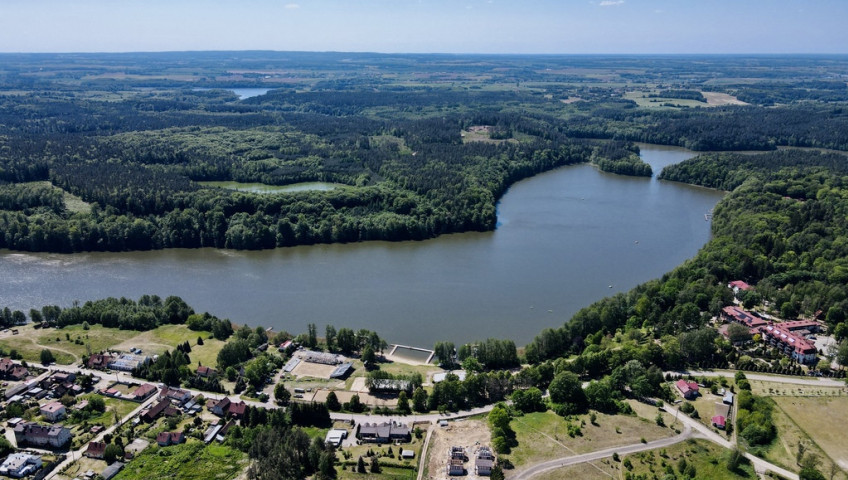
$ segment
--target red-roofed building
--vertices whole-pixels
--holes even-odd
[[[726,420],[725,416],[717,415],[712,417],[711,421],[714,427],[724,430],[726,427]]]
[[[64,405],[58,401],[54,401],[40,407],[39,411],[43,417],[47,420],[51,422],[56,422],[60,420],[66,416],[66,409]]]
[[[147,383],[139,387],[131,394],[134,400],[139,401],[144,401],[155,393],[157,392],[157,387],[151,384]]]
[[[87,367],[91,369],[106,369],[111,362],[116,358],[112,355],[96,354],[92,354],[89,358],[87,362]]]
[[[722,317],[727,321],[737,322],[746,326],[749,328],[756,328],[767,325],[769,323],[753,314],[735,306],[729,306],[722,309]]]
[[[228,408],[228,413],[234,418],[241,419],[246,411],[246,402],[241,401],[237,403],[231,403]]]
[[[163,399],[141,414],[142,420],[146,422],[152,422],[170,406],[170,401],[167,399]]]
[[[0,361],[0,376],[5,377],[11,372],[15,365],[10,358],[2,358]]]
[[[196,373],[198,376],[206,378],[207,377],[217,376],[217,372],[218,371],[213,368],[206,366],[199,366],[197,369]]]
[[[699,387],[697,383],[692,381],[688,381],[681,379],[676,382],[675,386],[686,399],[691,400],[695,399],[699,393]]]
[[[86,450],[83,455],[90,458],[102,459],[104,455],[106,447],[106,442],[90,442]]]
[[[759,328],[764,341],[775,347],[783,353],[799,363],[811,364],[816,363],[818,359],[817,350],[814,344],[803,337],[785,328],[782,328],[782,324],[776,324]]]
[[[157,435],[157,442],[161,447],[172,445],[176,445],[185,442],[185,437],[183,432],[162,432]]]
[[[159,396],[160,399],[166,398],[172,401],[176,401],[179,405],[183,405],[191,399],[191,395],[188,391],[180,389],[165,387],[160,391]]]
[[[735,280],[728,283],[728,288],[732,289],[735,295],[740,291],[745,291],[753,289],[753,287],[743,281],[739,280]]]

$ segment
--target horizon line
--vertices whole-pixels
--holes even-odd
[[[190,53],[248,53],[252,52],[281,53],[343,54],[398,55],[435,55],[458,56],[619,56],[765,56],[848,56],[848,52],[774,52],[770,53],[762,52],[688,52],[684,53],[658,52],[605,52],[583,53],[567,52],[553,53],[503,52],[496,53],[488,52],[416,52],[412,51],[406,52],[356,51],[332,50],[285,50],[263,49],[242,49],[234,50],[211,49],[207,50],[137,50],[115,51],[0,51],[0,55],[82,55],[86,54],[99,55]]]

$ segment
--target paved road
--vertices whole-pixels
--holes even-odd
[[[594,461],[613,456],[614,452],[620,455],[625,455],[633,453],[667,447],[691,438],[692,434],[692,429],[689,425],[685,425],[682,433],[673,437],[657,440],[645,443],[640,443],[613,447],[588,453],[560,458],[537,464],[511,477],[510,480],[525,480],[546,472],[567,466]]]
[[[696,420],[689,418],[686,414],[678,413],[677,418],[684,423],[684,432],[674,437],[643,443],[611,448],[585,454],[565,457],[535,465],[511,478],[511,480],[524,480],[536,475],[565,466],[594,461],[611,456],[615,453],[625,454],[665,447],[682,441],[693,436],[702,437],[725,448],[733,448],[735,445]],[[494,406],[490,405],[469,410],[442,414],[426,414],[385,416],[366,414],[331,413],[331,419],[358,423],[396,421],[405,423],[420,422],[437,423],[441,419],[453,420],[488,413]],[[757,380],[800,385],[830,387],[846,387],[845,381],[822,378],[808,378],[750,373],[746,372],[746,377],[752,380]],[[63,366],[49,366],[48,371],[77,372],[94,375],[103,381],[107,381],[114,377],[126,382],[144,382],[128,374],[108,372]],[[751,461],[758,472],[772,471],[791,480],[798,480],[798,475],[747,453],[744,456]],[[734,377],[736,371],[683,371],[667,373],[711,377]],[[52,472],[47,478],[51,478],[72,461],[74,455],[79,457],[87,446],[84,446]],[[159,396],[155,395],[123,419],[121,423],[128,421]],[[224,395],[188,389],[183,389],[190,391],[192,395],[201,394],[208,398],[222,399]],[[248,405],[267,408],[279,408],[272,402],[245,401]],[[117,426],[116,424],[100,434],[95,440],[101,439],[104,435],[113,431]],[[665,410],[675,413],[676,409],[666,404]],[[230,396],[230,400],[239,401],[240,397]]]
[[[449,412],[445,414],[422,414],[400,415],[385,416],[381,415],[361,414],[339,413],[331,412],[331,419],[341,421],[349,421],[353,420],[356,423],[396,421],[402,423],[425,422],[436,423],[440,420],[453,420],[488,413],[494,408],[494,404],[489,406],[480,407],[469,410],[465,410],[456,412]]]
[[[752,372],[743,372],[749,380],[765,381],[779,383],[810,386],[827,387],[846,387],[846,380],[818,377],[804,377],[754,373]],[[665,372],[674,375],[687,375],[707,377],[719,377],[734,378],[736,371],[720,370],[709,371],[691,370],[686,370],[682,371],[675,371]]]
[[[663,408],[667,411],[675,415],[676,419],[693,429],[697,432],[697,436],[704,438],[725,448],[730,449],[736,447],[736,444],[726,439],[699,421],[691,418],[678,410],[673,406],[666,404]],[[754,466],[756,471],[760,472],[771,471],[791,480],[798,480],[798,475],[783,468],[766,461],[746,452],[744,455]]]
[[[111,426],[90,440],[90,442],[98,441],[102,441],[106,434],[110,434],[116,430],[119,426],[125,423],[137,415],[144,409],[150,406],[153,402],[158,401],[158,395],[152,395],[150,398],[143,402],[135,409],[117,423]],[[69,453],[65,460],[61,463],[49,474],[44,478],[47,480],[51,479],[58,475],[62,470],[81,457],[84,452],[88,447],[88,443],[84,443],[78,450]]]

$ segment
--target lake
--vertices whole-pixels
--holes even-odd
[[[239,98],[239,100],[243,100],[249,98],[266,94],[266,93],[272,89],[268,88],[227,88],[223,87],[219,88],[206,88],[198,87],[191,90],[198,91],[221,90],[226,90],[234,92]]]
[[[373,329],[389,341],[431,348],[436,340],[463,342],[491,337],[514,339],[519,346],[528,343],[542,328],[560,326],[581,308],[605,296],[624,291],[667,272],[694,255],[710,237],[710,224],[703,216],[723,197],[723,192],[645,178],[627,177],[600,172],[590,165],[575,165],[554,170],[514,184],[498,203],[498,227],[494,232],[453,234],[426,241],[361,243],[306,246],[265,251],[191,250],[179,249],[125,253],[37,254],[3,251],[0,255],[0,275],[3,279],[0,305],[23,310],[48,304],[67,306],[73,302],[112,296],[138,299],[142,294],[179,295],[195,308],[241,323],[284,329],[296,333],[305,332],[307,323],[317,323],[320,335],[328,322],[338,327]],[[680,148],[641,145],[643,157],[658,174],[662,167],[691,157],[694,153]]]

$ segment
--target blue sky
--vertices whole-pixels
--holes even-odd
[[[0,52],[21,52],[223,50],[273,50],[483,53],[848,53],[848,0],[424,0],[0,0]]]

